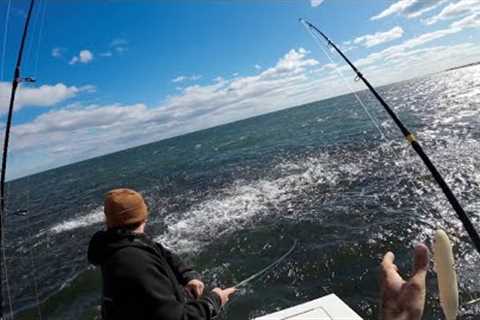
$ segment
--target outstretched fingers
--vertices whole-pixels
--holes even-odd
[[[413,273],[414,271],[414,275],[421,274],[424,276],[427,273],[429,264],[429,251],[426,245],[422,244],[418,244],[415,249],[414,268]]]
[[[420,290],[425,290],[425,280],[429,265],[429,251],[426,245],[422,244],[418,244],[415,249],[415,253],[413,275],[410,281],[414,288],[418,288]]]
[[[394,289],[398,289],[405,282],[401,277],[398,272],[398,267],[394,264],[395,256],[392,252],[387,252],[384,257],[381,265],[382,273],[382,280],[387,287]]]
[[[429,262],[429,255],[428,248],[422,244],[415,247],[414,270],[413,277],[406,282],[398,273],[398,269],[394,263],[395,257],[393,253],[389,252],[384,256],[381,266],[382,283],[381,302],[382,313],[383,319],[400,319],[419,320],[422,318],[425,302],[425,280]]]
[[[394,256],[393,252],[390,251],[385,254],[382,262],[382,266],[383,268],[387,268],[393,265],[395,257],[395,254]]]

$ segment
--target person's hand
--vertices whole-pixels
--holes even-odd
[[[230,296],[235,293],[238,289],[231,287],[233,288],[220,289],[222,288],[216,288],[212,290],[214,292],[220,297],[222,306],[226,304],[229,300]]]
[[[192,279],[194,280],[190,280],[185,287],[193,296],[195,298],[199,298],[203,293],[204,287],[204,283],[201,281],[197,279]]]
[[[399,274],[397,266],[393,263],[395,258],[393,252],[387,252],[384,257],[381,266],[381,297],[382,319],[387,320],[420,320],[423,314],[426,290],[425,283],[425,279],[429,263],[429,253],[428,249],[425,245],[421,244],[415,248],[415,254],[413,274],[411,278],[407,281],[403,280]]]

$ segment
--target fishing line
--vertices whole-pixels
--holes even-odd
[[[1,242],[3,266],[5,277],[6,292],[8,301],[8,305],[10,310],[10,318],[13,319],[13,306],[10,287],[8,277],[7,259],[6,258],[4,242],[5,234],[5,225],[4,223],[6,222],[7,218],[6,214],[0,217],[0,219],[5,220],[5,222],[1,223],[0,229],[1,228],[2,228],[1,237]],[[3,290],[3,286],[1,286],[0,290]],[[5,213],[7,212],[5,209]],[[0,308],[2,307],[1,305]]]
[[[5,216],[2,215],[2,222],[1,229],[2,237],[1,248],[2,246],[3,263],[2,267],[4,268],[6,289],[9,311],[9,315],[5,315],[5,319],[10,318],[10,319],[14,319],[14,314],[13,301],[9,279],[8,273],[7,262],[6,249],[4,245],[5,235],[5,231],[6,227],[3,223],[7,221],[7,218],[8,206],[6,210],[5,208]],[[7,194],[6,197],[9,197],[9,190],[7,190]],[[10,257],[10,261],[14,258]],[[2,300],[3,298],[3,290],[2,292]],[[3,310],[2,308],[2,312],[3,314]]]
[[[45,23],[45,19],[47,6],[47,1],[45,0],[42,2],[41,0],[38,6],[39,8],[37,17],[34,28],[39,20],[40,25],[40,29],[38,33],[38,37],[37,41],[32,40],[31,43],[36,42],[36,47],[34,51],[34,56],[35,55],[33,71],[32,75],[34,79],[37,78],[38,67],[40,54],[41,45],[43,37],[43,32]],[[27,225],[26,227],[29,233],[30,239],[32,239],[32,248],[29,252],[29,255],[32,269],[36,270],[35,256],[33,251],[33,247],[35,244],[34,234],[32,231],[33,227],[32,226],[33,224],[29,216],[28,212],[32,210],[27,210]],[[43,318],[42,316],[40,298],[38,287],[38,281],[35,270],[32,275],[33,279],[33,287],[34,295],[36,303],[37,314],[39,319]],[[26,193],[27,200],[26,202],[28,207],[30,207],[30,187]],[[30,181],[30,175],[27,179]],[[31,48],[35,47],[32,44]]]
[[[390,141],[387,140],[386,135],[386,131],[382,127],[378,118],[373,114],[368,111],[368,109],[363,101],[359,96],[356,90],[352,86],[346,79],[346,78],[337,66],[338,64],[330,55],[324,48],[323,44],[317,36],[308,26],[304,20],[300,20],[306,29],[315,41],[316,44],[327,57],[330,62],[334,65],[334,69],[337,74],[342,80],[348,88],[353,94],[363,109],[374,125],[374,126],[380,134],[381,138],[386,144],[387,147],[391,152],[398,159],[396,160],[401,160],[401,158],[397,152],[390,145]],[[422,209],[427,212],[425,200],[421,197],[417,197],[420,199],[419,206]],[[416,187],[411,179],[413,178],[406,176],[408,177],[407,181],[412,185],[410,186]],[[398,176],[396,174],[395,178],[400,186],[400,181]],[[398,166],[395,165],[395,168],[399,170]]]
[[[379,133],[381,138],[386,144],[387,147],[396,157],[399,161],[401,159],[397,152],[390,146],[390,142],[386,138],[386,132],[382,127],[378,118],[373,114],[369,112],[365,104],[351,84],[346,80],[346,78],[337,66],[338,64],[330,55],[324,48],[320,40],[307,25],[304,20],[300,20],[314,40],[317,45],[321,50],[327,57],[334,67],[335,71],[355,97],[369,118],[372,122]],[[418,206],[426,212],[428,212],[424,206],[426,206],[425,200],[420,197],[421,201]],[[415,185],[410,179],[406,179],[411,185],[415,187]],[[400,186],[400,181],[398,176],[396,174],[395,178]],[[395,168],[400,169],[396,165]]]
[[[378,93],[375,89],[357,68],[329,38],[317,28],[306,20],[300,19],[302,23],[310,28],[312,32],[314,31],[323,37],[327,42],[345,61],[357,75],[357,79],[361,80],[375,97],[402,133],[408,142],[428,169],[447,199],[461,221],[476,250],[480,253],[480,236],[477,232],[470,219],[444,179],[430,159],[426,154],[414,135],[408,130],[391,108]]]
[[[377,130],[378,130],[387,147],[391,152],[398,160],[402,159],[398,153],[398,152],[394,150],[390,143],[386,138],[386,133],[383,129],[379,124],[380,122],[376,116],[369,113],[367,108],[362,99],[358,95],[357,93],[346,79],[342,72],[338,69],[337,65],[338,65],[324,48],[318,37],[307,24],[304,20],[300,20],[309,33],[313,38],[318,46],[327,57],[334,66],[336,72],[342,80],[348,87],[354,95],[356,99],[362,106],[364,110],[367,114]],[[418,204],[420,208],[424,210],[425,213],[430,211],[426,209],[427,205],[423,197],[417,197],[420,201]],[[416,184],[412,181],[412,177],[408,176],[407,182],[416,189]],[[422,218],[422,221],[433,227],[433,226]],[[400,184],[400,179],[396,176],[397,183]],[[400,170],[402,169],[397,166],[394,167]]]
[[[334,66],[334,68],[337,74],[353,93],[356,99],[362,106],[364,110],[367,114],[377,130],[378,130],[386,146],[390,151],[397,159],[397,160],[401,160],[399,153],[390,145],[391,141],[387,140],[386,136],[386,132],[380,124],[379,120],[374,114],[370,114],[366,106],[361,99],[357,93],[346,79],[342,72],[338,69],[337,65],[338,65],[324,48],[320,40],[302,20],[302,23],[306,28],[310,34],[314,39],[316,43]],[[426,209],[427,205],[424,198],[416,196],[418,200],[420,200],[418,204],[420,208],[424,210],[425,213],[430,212]],[[415,190],[416,186],[412,180],[412,176],[407,176],[407,181]],[[398,176],[396,174],[395,178],[398,185],[400,185],[400,181]],[[427,224],[433,228],[434,226],[422,218],[422,221]],[[395,165],[394,167],[398,170],[402,169]]]
[[[12,124],[13,112],[16,93],[20,82],[26,80],[21,78],[21,74],[20,72],[24,49],[31,17],[35,1],[36,0],[31,0],[25,22],[19,48],[12,81],[12,85],[5,129],[2,159],[1,175],[0,180],[0,215],[1,213],[0,222],[0,245],[3,249],[3,239],[4,233],[3,220],[6,214],[6,204],[5,200],[6,190],[6,173],[8,149],[10,135],[10,131]],[[3,309],[3,291],[0,289],[0,320],[4,314]],[[0,270],[3,270],[4,264],[0,265]]]
[[[6,12],[6,16],[4,30],[4,35],[2,49],[2,53],[0,69],[0,75],[2,82],[5,78],[5,71],[4,67],[5,67],[6,48],[8,36],[8,28],[10,13],[11,5],[11,1],[13,0],[9,0],[8,3]]]
[[[33,243],[32,244],[31,250],[29,250],[32,267],[34,271],[33,274],[33,280],[34,292],[36,300],[37,309],[38,315],[40,320],[42,319],[42,315],[41,311],[39,295],[38,286],[38,282],[35,271],[36,269],[35,259],[34,255],[33,250],[35,243],[34,236],[32,230],[33,228],[26,226],[29,231],[30,238],[31,238]],[[30,188],[28,188],[27,191],[27,204],[30,208]],[[27,224],[30,224],[30,218],[28,214],[27,215]]]
[[[372,116],[363,102],[359,97],[357,93],[346,79],[341,72],[337,69],[337,64],[331,57],[324,48],[320,41],[310,28],[308,28],[308,27],[302,19],[301,21],[302,23],[307,30],[314,39],[316,43],[318,46],[327,57],[332,64],[334,65],[334,69],[337,74],[344,82],[350,90],[354,95],[356,99],[362,107],[370,119],[373,123],[383,139],[385,139],[383,131],[381,130],[379,125]]]
[[[439,180],[435,175],[436,170],[432,170],[428,165],[429,160],[428,157],[426,162],[423,156],[422,158],[423,151],[419,146],[418,148],[419,150],[416,149],[414,143],[417,143],[416,142],[412,135],[406,129],[402,130],[402,125],[398,125],[406,137],[412,145],[417,152],[427,166],[431,171],[434,177],[440,185],[444,191],[448,199],[451,200],[448,194],[445,190],[449,191],[447,187],[442,186],[442,182],[445,184],[441,178],[441,176]],[[342,56],[357,74],[357,78],[359,78],[363,80],[370,90],[374,93],[378,100],[382,103],[382,102],[381,98],[378,98],[378,94],[369,86],[367,81],[362,77],[361,73],[357,71],[355,67],[345,58],[341,52],[339,52]],[[462,218],[461,212],[458,212],[456,207],[455,206],[455,201],[450,201],[450,202],[459,215],[467,230],[468,231],[469,231],[466,224],[465,226],[465,222]],[[334,45],[333,45],[327,37],[322,34],[323,37],[327,40],[328,44],[338,51],[340,50]],[[480,299],[475,299],[466,303],[465,305],[469,305],[477,303],[480,301]],[[334,63],[330,56],[324,51],[322,46],[320,46],[322,50],[332,63]],[[307,29],[314,38],[315,40],[319,40],[312,34],[314,32],[308,28]],[[421,196],[420,196],[421,202],[419,202],[420,207],[421,207],[424,200]],[[336,67],[335,63],[334,65],[335,69],[337,72],[342,78],[345,81]],[[383,102],[385,109],[388,111],[388,106],[385,106],[385,103]],[[475,238],[471,237],[475,245]],[[395,123],[395,119],[392,115],[392,117]],[[394,153],[397,157],[398,159],[398,154]],[[385,140],[385,136],[381,137]],[[307,27],[305,23],[304,22],[304,26]],[[410,180],[406,181],[410,182]],[[471,236],[470,231],[469,234]],[[423,209],[427,212],[424,208]],[[389,146],[388,143],[387,146]],[[358,101],[358,96],[357,99]],[[426,159],[426,154],[425,157]]]
[[[241,281],[234,285],[232,288],[239,289],[246,286],[250,283],[261,277],[284,261],[295,249],[298,242],[295,238],[293,244],[288,251],[271,263],[259,271],[253,274]],[[226,307],[232,300],[231,298],[227,303],[221,307],[218,315],[213,319],[221,319],[221,315],[225,312]]]
[[[43,4],[43,8],[41,10],[41,17],[40,28],[37,45],[35,62],[34,63],[34,70],[33,74],[36,79],[37,75],[38,67],[40,52],[41,44],[43,37],[43,32],[45,23],[45,19],[47,6],[47,0],[44,0],[42,4],[40,2],[40,6]]]
[[[476,298],[476,299],[471,300],[463,304],[463,306],[468,306],[480,303],[480,298]]]
[[[40,21],[41,16],[41,12],[42,0],[36,0],[36,9],[33,14],[32,20],[31,33],[29,36],[29,40],[27,44],[25,56],[25,64],[23,69],[30,73],[32,69],[34,61],[36,43],[38,38],[38,29],[39,31],[38,25]]]
[[[386,138],[386,133],[381,126],[379,121],[374,114],[371,114],[363,101],[359,96],[357,92],[353,87],[346,79],[346,78],[337,66],[338,64],[330,55],[324,48],[317,36],[313,32],[303,21],[301,21],[304,26],[313,38],[318,46],[327,57],[334,67],[334,69],[337,74],[348,88],[353,94],[357,101],[362,107],[365,112],[379,133],[382,140],[386,142],[387,147],[393,152],[391,153],[396,155],[396,152],[390,147],[389,142]],[[398,176],[396,174],[395,178],[400,186],[400,181]]]
[[[259,271],[251,275],[250,276],[234,285],[233,288],[239,289],[240,288],[244,287],[250,283],[251,282],[257,279],[275,267],[281,263],[295,250],[298,240],[295,239],[293,244],[289,250],[284,254],[273,262]]]

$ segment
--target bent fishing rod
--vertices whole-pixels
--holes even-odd
[[[307,27],[321,36],[346,62],[352,69],[356,75],[357,79],[361,80],[380,103],[400,130],[408,142],[412,147],[428,169],[440,187],[459,218],[472,241],[476,249],[480,254],[480,237],[468,216],[447,184],[430,159],[426,154],[414,135],[406,127],[391,108],[379,94],[360,71],[357,68],[333,42],[321,31],[315,26],[304,19],[300,18],[299,21]]]
[[[6,212],[5,207],[5,184],[7,160],[9,141],[15,100],[17,88],[21,82],[34,82],[33,78],[22,78],[20,72],[24,49],[35,0],[31,0],[28,12],[26,17],[22,36],[12,81],[12,87],[5,131],[3,148],[1,173],[0,188],[0,250],[3,250],[3,221]],[[3,290],[0,290],[0,320],[3,319]],[[3,266],[0,260],[0,274],[2,275],[1,279],[3,279]]]

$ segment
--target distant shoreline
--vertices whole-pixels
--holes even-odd
[[[464,68],[473,66],[478,65],[480,65],[480,61],[479,61],[477,62],[476,62],[468,64],[463,65],[450,68],[445,70],[446,71],[451,71]]]

